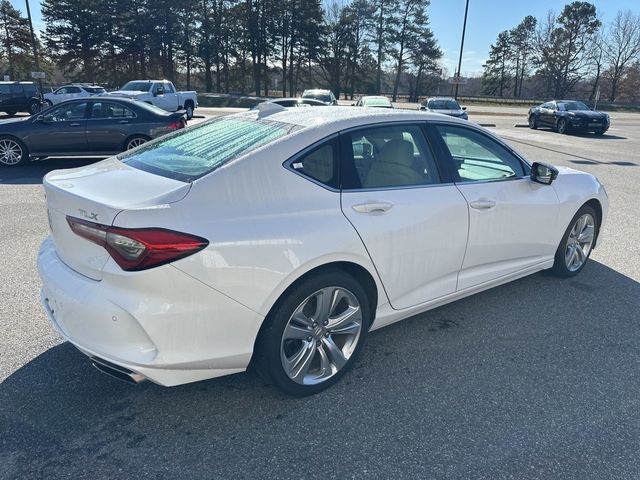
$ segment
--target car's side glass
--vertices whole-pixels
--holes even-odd
[[[333,188],[338,188],[339,184],[339,173],[336,149],[336,141],[333,139],[318,146],[294,159],[289,165],[292,169],[323,184]]]
[[[114,118],[121,119],[134,118],[136,115],[132,110],[122,105],[109,102],[94,102],[91,108],[91,119],[107,119]]]
[[[451,125],[437,125],[436,129],[442,138],[455,165],[455,169],[461,181],[477,181],[498,180],[516,177],[521,177],[525,175],[522,163],[518,158],[499,143],[474,129]]]
[[[346,174],[343,183],[343,189],[370,189],[430,185],[439,183],[440,179],[435,160],[419,125],[401,125],[393,126],[385,125],[353,131],[347,134],[351,157],[345,160],[350,163],[345,166]]]
[[[44,114],[43,119],[46,122],[75,121],[84,119],[87,102],[78,103],[66,104],[59,107],[55,108]]]

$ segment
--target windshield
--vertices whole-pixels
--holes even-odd
[[[558,103],[558,108],[561,110],[567,111],[582,110],[590,110],[588,106],[581,102],[575,101],[571,101],[573,102],[566,102]]]
[[[302,98],[309,98],[318,100],[326,103],[330,103],[332,100],[330,95],[329,94],[321,93],[304,93]]]
[[[97,94],[101,94],[106,93],[106,90],[104,88],[100,87],[84,87],[84,88],[88,93]]]
[[[390,107],[391,103],[387,98],[383,97],[380,97],[376,98],[372,98],[364,99],[363,104],[366,106],[379,106]]]
[[[128,165],[145,171],[170,178],[188,182],[208,174],[229,161],[267,144],[303,127],[295,125],[261,119],[251,120],[243,118],[224,117],[207,122],[180,131],[175,134],[147,144],[129,153],[121,154],[118,158]]]
[[[151,82],[145,81],[131,81],[124,85],[120,90],[127,91],[145,91],[145,92],[149,90]]]
[[[135,103],[137,107],[144,109],[145,109],[156,114],[169,116],[171,113],[163,109],[152,104],[149,104],[145,102],[138,102],[136,101]]]
[[[428,108],[435,110],[459,110],[460,108],[459,104],[454,100],[432,100],[428,102]]]

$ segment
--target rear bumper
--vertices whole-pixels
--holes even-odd
[[[61,261],[50,238],[46,238],[41,247],[38,258],[38,268],[42,281],[41,300],[50,321],[58,332],[87,356],[103,360],[132,372],[138,381],[144,378],[165,386],[176,385],[244,371],[250,361],[256,336],[264,318],[259,314],[189,276],[170,264],[143,272],[124,272],[111,260],[105,265],[102,281],[96,281],[80,275]]]

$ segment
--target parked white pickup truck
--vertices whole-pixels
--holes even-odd
[[[161,108],[167,111],[174,112],[178,110],[186,110],[187,120],[193,117],[194,111],[198,106],[196,91],[189,91],[177,92],[172,82],[165,80],[135,80],[127,83],[121,89],[108,93],[111,95],[135,99],[149,103]]]

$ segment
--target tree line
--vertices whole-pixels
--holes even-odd
[[[566,5],[558,15],[551,11],[541,20],[529,15],[512,29],[500,32],[490,50],[490,55],[484,66],[482,82],[482,92],[488,95],[520,97],[525,96],[562,98],[576,94],[593,101],[599,89],[602,93],[602,98],[611,102],[620,101],[640,101],[640,17],[629,10],[620,11],[608,24],[604,24],[598,16],[595,5],[584,1],[575,1]]]
[[[42,0],[41,11],[46,28],[40,35],[40,51],[45,59],[45,68],[58,72],[67,80],[104,83],[109,86],[117,86],[132,78],[161,77],[176,81],[186,88],[200,87],[207,91],[267,94],[275,89],[285,95],[293,95],[306,87],[322,86],[330,88],[337,94],[392,92],[393,98],[402,93],[418,97],[437,77],[434,72],[442,54],[429,26],[428,0],[353,0],[349,1],[293,0],[103,0]],[[13,31],[0,32],[1,49],[13,59],[10,65],[2,59],[0,66],[14,77],[22,76],[33,67],[27,41],[24,18],[5,0],[0,0],[0,24]]]

